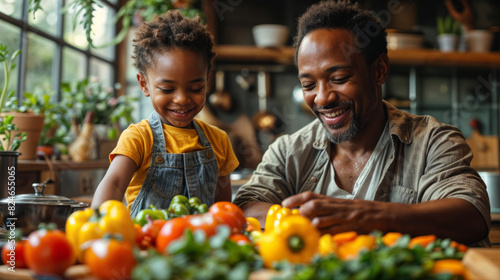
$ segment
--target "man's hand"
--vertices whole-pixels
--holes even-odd
[[[353,200],[333,198],[308,191],[289,197],[282,202],[282,206],[289,208],[300,207],[300,213],[312,220],[322,234],[327,233],[334,234],[349,231],[354,231],[365,234],[378,230],[385,233],[391,231],[407,233],[413,236],[432,234],[442,238],[450,238],[460,243],[469,244],[479,241],[488,236],[488,222],[484,220],[480,212],[470,203],[462,199],[453,198],[436,200],[415,204],[407,204],[358,200]]]
[[[334,234],[347,231],[356,231],[359,233],[369,233],[375,230],[379,230],[385,232],[389,230],[389,221],[392,217],[389,203],[360,200],[353,200],[333,198],[308,191],[288,198],[283,201],[282,205],[289,208],[300,207],[300,213],[305,216],[310,218],[315,226],[323,233],[327,233]]]

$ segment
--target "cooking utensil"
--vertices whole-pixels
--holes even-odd
[[[491,210],[492,213],[500,213],[500,171],[482,171],[478,172],[480,176],[483,180],[486,185],[486,188],[489,198]]]
[[[33,183],[35,194],[22,194],[8,197],[0,200],[0,213],[2,217],[0,226],[9,230],[13,228],[22,230],[22,235],[26,236],[33,231],[37,229],[39,223],[55,223],[60,230],[64,230],[66,221],[69,215],[75,211],[83,209],[90,205],[82,202],[77,202],[71,199],[65,197],[53,195],[45,195],[43,192],[47,184],[39,183]]]
[[[255,114],[253,120],[255,127],[259,130],[270,130],[274,129],[277,125],[277,119],[275,115],[267,111],[267,107],[268,87],[269,87],[268,80],[268,73],[263,71],[259,71],[257,77],[259,105],[259,112]]]
[[[474,156],[471,163],[471,167],[478,169],[488,170],[491,169],[498,169],[500,165],[499,164],[499,154],[498,148],[499,142],[498,137],[494,136],[486,136],[482,135],[480,131],[481,123],[477,119],[473,119],[470,123],[473,131],[471,135],[467,140],[467,142],[473,152]]]
[[[232,108],[232,100],[231,96],[224,88],[224,72],[222,71],[217,71],[216,74],[216,91],[209,96],[209,101],[214,108],[225,111],[226,112],[230,111]]]

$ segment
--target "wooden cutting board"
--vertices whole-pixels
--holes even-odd
[[[482,248],[469,248],[465,254],[462,261],[470,273],[470,280],[496,280],[500,279],[500,249]]]
[[[33,273],[28,269],[15,269],[15,272],[10,271],[8,270],[9,266],[5,265],[0,265],[0,279],[18,280],[35,280]],[[64,278],[61,278],[61,280],[99,280],[94,277],[90,275],[90,271],[87,266],[83,265],[72,265],[65,273]],[[54,280],[58,280],[55,277]]]
[[[499,164],[499,152],[498,148],[499,142],[498,137],[494,136],[485,136],[481,134],[478,130],[474,129],[471,135],[467,140],[468,145],[469,145],[472,151],[474,156],[471,163],[471,167],[478,169],[498,169],[500,165]]]
[[[0,265],[0,280],[35,280],[33,273],[28,269],[15,269],[15,272],[9,271],[7,265]],[[83,265],[73,265],[65,272],[64,279],[62,278],[59,280],[99,280],[91,275],[90,276],[90,271],[87,266]],[[278,271],[271,269],[263,269],[251,273],[249,280],[268,280],[275,276],[279,275]]]
[[[469,280],[496,280],[500,279],[500,248],[469,248],[463,258],[463,262],[470,274]],[[17,280],[34,280],[33,275],[29,269],[18,269],[14,272],[9,271],[7,265],[0,265],[0,279]],[[74,265],[67,270],[65,274],[65,280],[97,280],[95,277],[91,276],[88,268],[84,265]],[[254,272],[249,276],[250,280],[268,280],[279,274],[277,271],[269,269],[263,269]]]

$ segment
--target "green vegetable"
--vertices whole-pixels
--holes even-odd
[[[144,225],[148,222],[147,216],[149,216],[152,220],[163,219],[167,220],[168,219],[168,215],[167,211],[158,208],[150,204],[150,208],[140,210],[134,219],[134,223],[138,224],[142,227]]]
[[[186,196],[181,195],[177,195],[173,197],[173,198],[168,209],[169,216],[170,218],[183,216],[186,215],[202,214],[208,212],[208,206],[202,203],[200,199],[196,197],[192,197],[188,199]]]
[[[170,213],[174,213],[177,216],[189,215],[190,213],[189,208],[184,204],[176,203],[178,204],[173,204],[170,209]]]
[[[199,205],[202,204],[201,200],[197,197],[193,197],[188,200],[189,205],[193,208],[195,208]]]
[[[138,279],[152,280],[161,279],[204,279],[208,280],[215,279],[248,279],[251,272],[262,268],[262,262],[254,246],[250,244],[239,246],[235,243],[228,240],[230,233],[230,229],[226,226],[220,226],[216,235],[206,239],[205,235],[187,230],[182,238],[172,244],[168,249],[168,255],[162,255],[152,250],[147,257],[138,260],[138,264],[134,269],[132,273],[132,279]]]
[[[462,279],[458,276],[454,276],[450,274],[440,274],[436,275],[432,274],[432,269],[436,260],[447,258],[448,259],[452,258],[461,259],[464,254],[451,247],[451,240],[447,239],[439,239],[425,248],[418,246],[411,248],[407,248],[411,237],[408,235],[403,235],[393,247],[385,246],[381,240],[381,235],[376,232],[378,248],[368,251],[362,251],[357,259],[343,261],[334,254],[323,256],[318,255],[314,257],[312,263],[309,265],[298,264],[294,265],[286,261],[279,262],[275,268],[280,271],[280,275],[273,279],[278,280],[283,279],[292,280],[335,279],[444,279]]]

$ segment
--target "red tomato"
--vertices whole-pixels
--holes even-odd
[[[242,210],[236,205],[230,202],[222,201],[214,203],[209,209],[208,212],[213,214],[215,218],[219,220],[223,223],[227,225],[231,228],[231,233],[241,233],[246,226],[246,219],[244,215]]]
[[[84,252],[84,262],[89,268],[92,274],[103,280],[110,279],[130,279],[132,270],[137,263],[133,251],[132,247],[129,243],[110,238],[104,238],[93,241],[89,249]]]
[[[203,214],[193,215],[187,216],[189,227],[191,231],[202,230],[204,231],[207,237],[215,235],[216,231],[216,228],[219,223],[211,213],[205,213]]]
[[[233,241],[234,242],[238,245],[240,246],[248,244],[251,244],[251,240],[246,235],[237,233],[239,234],[234,234],[230,235],[229,240]]]
[[[9,267],[20,268],[26,268],[27,266],[25,260],[25,249],[26,241],[24,240],[16,241],[15,242],[14,239],[10,240],[3,246],[1,254],[3,263]]]
[[[156,238],[156,247],[159,252],[164,253],[166,248],[170,242],[182,236],[185,230],[189,225],[185,217],[179,217],[172,219],[168,220],[162,227]]]
[[[155,220],[150,220],[143,226],[141,230],[144,236],[148,236],[154,241],[163,226],[167,221],[168,220],[159,219]]]
[[[62,275],[68,267],[75,263],[75,254],[72,246],[62,231],[58,230],[41,229],[31,233],[28,237],[25,249],[25,259],[27,266],[37,274],[53,274]]]

